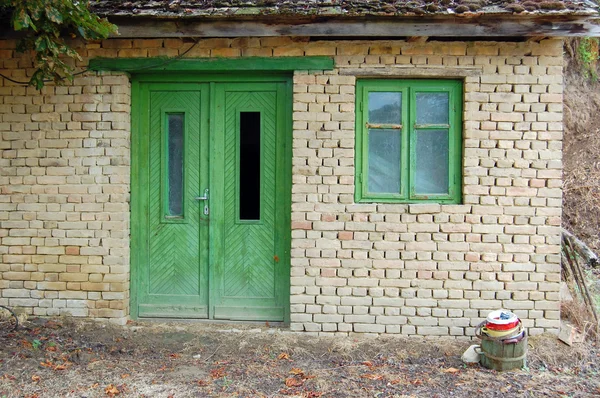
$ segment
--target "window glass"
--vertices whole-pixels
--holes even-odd
[[[449,149],[448,130],[416,130],[416,149],[415,192],[418,194],[448,194],[449,160],[448,162]]]
[[[183,216],[183,175],[184,153],[184,114],[167,114],[168,134],[168,216]]]
[[[368,134],[369,138],[368,165],[368,191],[372,193],[400,193],[400,175],[401,141],[400,130],[394,129],[370,129]]]
[[[397,92],[372,92],[368,94],[369,112],[368,122],[372,124],[401,124],[401,93]]]
[[[449,120],[449,98],[447,92],[439,93],[422,92],[416,94],[416,124],[448,124]]]

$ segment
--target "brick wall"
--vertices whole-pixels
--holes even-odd
[[[302,38],[203,39],[186,56],[205,57],[334,55],[337,67],[332,71],[297,71],[294,75],[294,126],[292,215],[291,330],[315,333],[401,333],[407,335],[473,335],[474,327],[488,311],[502,307],[516,311],[532,334],[559,327],[562,104],[562,40],[519,43],[470,42],[311,42]],[[68,314],[110,319],[121,324],[127,319],[129,287],[129,136],[130,88],[126,74],[86,73],[65,86],[45,88],[42,93],[2,80],[0,88],[0,255],[1,302],[38,315]],[[463,180],[463,205],[403,204],[354,204],[354,96],[356,77],[450,77],[464,79]],[[193,44],[177,40],[117,40],[81,44],[82,67],[90,57],[143,57],[179,55]],[[31,59],[15,55],[13,41],[0,42],[4,74],[23,81],[31,72]]]

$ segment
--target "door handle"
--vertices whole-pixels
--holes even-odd
[[[195,197],[195,200],[208,200],[209,198],[209,190],[207,187],[204,192],[204,196],[199,196]]]
[[[195,197],[195,200],[201,201],[200,200],[204,201],[208,201],[209,199],[209,190],[207,187],[204,192],[204,196],[199,196]],[[205,203],[203,211],[204,215],[208,215],[209,214],[209,210],[208,203]]]

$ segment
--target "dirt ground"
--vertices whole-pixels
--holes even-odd
[[[0,397],[305,397],[531,397],[588,397],[600,394],[600,352],[594,344],[570,348],[549,335],[530,339],[527,369],[501,373],[463,364],[459,356],[473,341],[440,338],[354,337],[321,338],[291,333],[264,325],[245,326],[226,324],[184,323],[131,323],[124,327],[60,318],[52,320],[31,319],[17,331],[0,335]]]

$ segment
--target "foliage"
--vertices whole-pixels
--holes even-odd
[[[581,39],[577,48],[577,52],[584,76],[594,81],[598,81],[597,65],[599,53],[598,54],[599,42],[598,38],[593,38],[587,37],[582,39]]]
[[[46,79],[58,83],[65,79],[72,79],[73,69],[65,62],[65,58],[81,60],[79,54],[64,41],[65,35],[74,38],[81,37],[86,40],[107,38],[109,34],[117,32],[116,26],[89,11],[89,0],[0,0],[0,7],[8,8],[12,13],[12,26],[14,30],[24,32],[25,36],[20,42],[17,48],[19,52],[33,51],[35,55],[35,65],[36,69],[30,80],[29,84],[39,89],[43,87]]]

